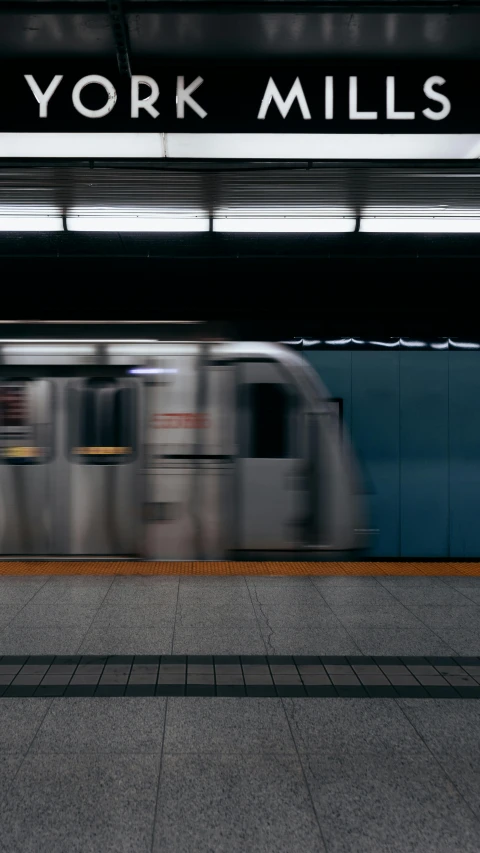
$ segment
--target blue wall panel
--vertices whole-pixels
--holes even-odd
[[[448,525],[448,352],[400,352],[400,505],[401,557],[447,557],[449,540]]]
[[[352,437],[360,462],[371,484],[369,526],[379,531],[372,543],[372,556],[399,556],[400,535],[399,515],[399,352],[352,352]]]
[[[450,556],[455,557],[478,557],[480,553],[480,352],[451,352],[450,357],[449,388],[450,413]]]
[[[329,352],[315,351],[306,356],[326,384],[331,395],[343,398],[345,421],[363,474],[369,509],[369,526],[378,530],[371,556],[438,557],[480,557],[480,351],[451,352]]]
[[[351,426],[351,395],[352,373],[352,352],[348,351],[314,351],[305,353],[305,357],[315,369],[326,386],[331,397],[343,399],[343,410],[344,424],[350,432]]]

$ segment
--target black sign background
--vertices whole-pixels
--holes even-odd
[[[119,76],[116,64],[99,63],[94,60],[76,61],[60,60],[53,62],[2,63],[2,85],[0,95],[0,132],[96,132],[336,133],[480,133],[480,63],[334,63],[299,63],[277,66],[270,64],[237,66],[184,63],[173,66],[169,63],[136,61],[133,73],[152,76],[159,85],[160,95],[154,106],[161,114],[155,119],[142,109],[137,119],[130,117],[130,79]],[[72,103],[72,90],[78,79],[91,74],[102,75],[111,81],[117,92],[117,103],[106,117],[91,119],[78,114]],[[264,120],[256,118],[270,77],[274,80],[284,100],[296,78],[300,78],[312,120],[303,119],[297,99],[293,104],[287,117],[283,119],[273,101]],[[199,75],[205,82],[191,95],[208,113],[203,119],[186,106],[184,119],[176,118],[176,91],[177,75],[184,75],[186,88]],[[426,97],[423,91],[425,81],[432,76],[444,77],[445,85],[435,87],[436,91],[448,97],[451,103],[451,112],[444,120],[432,121],[421,114],[426,107],[439,112],[442,104]],[[25,79],[24,74],[31,74],[44,92],[55,75],[63,74],[63,79],[49,101],[47,118],[39,118],[39,105]],[[395,110],[416,112],[415,120],[386,120],[386,79],[387,75],[395,77]],[[358,77],[358,111],[378,111],[378,120],[350,120],[349,115],[349,75]],[[81,102],[92,110],[106,103],[106,91],[98,85],[89,85],[82,91]],[[334,118],[329,120],[324,119],[326,74],[334,77]],[[148,95],[150,90],[140,88],[141,97]]]

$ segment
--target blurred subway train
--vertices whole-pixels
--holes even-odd
[[[0,343],[0,555],[131,557],[143,559],[336,559],[366,545],[364,506],[355,461],[337,412],[315,371],[295,352],[276,344],[225,342],[177,343],[79,340],[66,342],[29,341]]]

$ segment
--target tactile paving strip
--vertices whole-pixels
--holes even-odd
[[[418,576],[437,576],[441,575],[456,576],[480,576],[480,562],[440,562],[348,561],[328,562],[296,561],[288,562],[266,561],[149,561],[123,560],[46,560],[0,560],[0,575],[205,575],[218,575],[222,576],[241,575],[308,576],[387,576],[391,575]]]
[[[174,655],[152,656],[6,656],[0,657],[0,697],[185,696],[308,697],[391,697],[480,698],[480,657],[310,656],[190,656]]]

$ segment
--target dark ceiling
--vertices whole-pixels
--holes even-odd
[[[118,22],[119,0],[1,0],[0,57],[23,57],[88,56],[102,58],[113,57],[124,39],[128,39],[131,64],[144,57],[197,59],[221,57],[233,59],[304,58],[373,58],[380,57],[418,59],[477,59],[480,54],[479,2],[422,2],[395,0],[388,2],[336,2],[264,0],[241,2],[237,0],[168,0],[123,0],[123,23]]]

